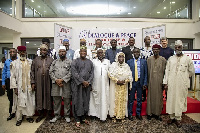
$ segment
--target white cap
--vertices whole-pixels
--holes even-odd
[[[66,50],[66,47],[65,46],[61,46],[60,45],[59,50],[61,49]]]
[[[181,40],[177,40],[176,42],[175,40],[175,45],[181,45],[182,47],[183,44]]]

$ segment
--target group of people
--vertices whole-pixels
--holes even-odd
[[[63,46],[60,46],[57,59],[51,58],[48,38],[40,47],[40,55],[33,60],[27,59],[26,46],[18,46],[17,50],[13,48],[10,51],[10,59],[5,60],[2,76],[2,87],[7,90],[8,98],[10,102],[9,111],[10,115],[6,120],[10,120],[16,116],[17,119],[16,126],[21,126],[24,114],[28,122],[33,123],[34,119],[32,117],[37,109],[39,115],[35,121],[38,122],[45,118],[45,114],[49,117],[53,108],[55,117],[50,120],[51,124],[62,118],[60,113],[61,109],[61,102],[64,101],[64,115],[66,122],[70,122],[70,104],[72,100],[72,112],[76,122],[76,127],[80,128],[81,123],[89,124],[86,115],[98,117],[101,121],[106,121],[108,114],[114,121],[122,120],[126,117],[133,122],[133,106],[135,98],[135,94],[137,91],[137,97],[136,118],[142,120],[141,114],[142,102],[146,100],[146,92],[147,94],[147,119],[150,120],[153,118],[162,121],[161,114],[163,106],[163,90],[166,90],[167,94],[166,112],[170,115],[170,120],[167,121],[168,124],[176,123],[177,127],[181,127],[181,120],[182,112],[187,111],[187,93],[190,86],[190,77],[194,75],[194,68],[192,60],[187,56],[182,53],[183,45],[181,40],[175,41],[175,56],[173,50],[167,46],[167,37],[161,38],[161,46],[157,44],[150,46],[150,36],[144,38],[145,48],[139,48],[135,47],[135,39],[130,36],[127,46],[117,50],[117,40],[111,40],[111,49],[106,50],[102,48],[102,41],[98,38],[95,43],[97,47],[93,50],[87,49],[85,39],[80,39],[80,49],[74,51],[69,48],[70,44],[68,39],[63,39]],[[17,58],[17,51],[19,55]]]

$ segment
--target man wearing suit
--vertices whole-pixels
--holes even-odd
[[[135,39],[132,37],[130,37],[128,43],[130,44],[127,46],[122,48],[122,51],[125,55],[125,61],[127,64],[127,61],[133,58],[132,52],[135,47],[134,45],[135,43]]]
[[[111,60],[110,61],[111,65],[114,61],[115,63],[115,57],[117,53],[121,52],[121,50],[119,49],[117,49],[116,45],[117,47],[117,40],[113,39],[110,41],[112,48],[111,49],[107,49],[105,55],[105,59]]]
[[[128,66],[129,65],[132,72],[133,80],[132,84],[132,88],[130,88],[128,100],[128,116],[129,120],[133,121],[133,115],[132,117],[133,112],[132,110],[135,97],[135,93],[137,90],[137,100],[136,117],[137,119],[142,120],[141,114],[142,102],[142,90],[145,89],[146,89],[147,83],[147,61],[144,59],[139,58],[140,54],[140,49],[138,48],[136,48],[133,50],[134,58],[127,61]]]

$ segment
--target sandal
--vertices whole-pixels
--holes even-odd
[[[88,120],[84,119],[86,120],[82,120],[85,124],[90,125]]]
[[[77,128],[80,128],[80,124],[81,126],[80,122],[76,122],[76,124],[75,124]]]
[[[16,122],[16,126],[20,126],[22,122],[22,120],[20,120]]]
[[[33,123],[34,121],[34,119],[32,118],[26,118],[26,119],[29,123]]]

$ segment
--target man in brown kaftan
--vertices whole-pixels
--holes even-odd
[[[44,109],[49,111],[52,110],[52,105],[51,90],[51,81],[49,73],[50,66],[53,61],[53,60],[51,57],[47,56],[48,48],[45,44],[42,44],[40,47],[40,54],[41,56],[36,57],[33,61],[31,68],[31,85],[33,89],[36,89],[36,108],[39,113],[39,117],[36,120],[36,122],[38,122],[42,120],[45,116],[44,115]]]
[[[152,116],[153,117],[157,120],[163,121],[162,120],[160,116],[160,115],[162,111],[163,105],[163,92],[162,88],[165,68],[166,68],[166,60],[164,57],[160,56],[159,57],[160,45],[156,44],[152,46],[153,53],[154,55],[149,57],[147,60],[148,72],[148,88],[147,105],[147,119],[150,120]]]

